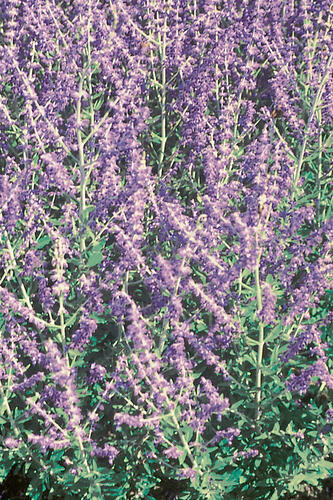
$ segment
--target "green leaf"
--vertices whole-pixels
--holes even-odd
[[[187,452],[188,451],[184,450],[182,455],[178,457],[179,464],[182,465],[183,465],[187,456]]]
[[[103,324],[108,323],[108,320],[104,318],[99,316],[95,311],[92,315],[92,318],[96,319],[97,323],[99,324]]]
[[[205,364],[206,363],[201,363],[203,364],[199,364],[196,368],[195,366],[195,371],[192,372],[192,375],[193,379],[197,379],[198,378],[204,373],[207,368]]]
[[[269,435],[265,432],[261,434],[254,439],[259,440],[266,439],[268,436]],[[260,461],[261,463],[261,460]]]
[[[278,422],[277,421],[274,425],[273,429],[272,429],[271,433],[279,436],[281,435],[281,432],[280,427]]]
[[[74,325],[77,320],[78,316],[77,312],[76,314],[75,312],[72,317],[67,320],[65,324],[65,327],[70,327]]]
[[[329,470],[332,470],[333,468],[333,462],[326,460],[323,459],[318,462],[317,463],[318,466],[322,466]]]
[[[198,321],[196,324],[196,331],[199,332],[206,330],[207,328],[206,324],[202,321]]]
[[[246,337],[246,341],[247,345],[259,345],[259,342],[258,341],[253,339],[249,337]]]
[[[163,141],[162,140],[160,136],[159,136],[153,132],[152,133],[151,138],[152,142],[159,144]]]
[[[307,473],[305,476],[305,478],[306,482],[312,485],[317,486],[318,484],[318,480],[317,471],[311,474]]]
[[[73,357],[77,357],[81,355],[82,354],[81,351],[80,351],[76,349],[68,349],[69,356],[70,355],[73,359]]]
[[[284,325],[280,324],[271,330],[271,331],[267,336],[265,339],[266,344],[267,343],[276,339],[279,338]]]
[[[288,483],[288,488],[290,493],[293,493],[299,484],[307,479],[307,477],[305,474],[301,473],[300,473],[293,477],[293,478],[289,484]]]
[[[231,409],[232,410],[237,410],[243,403],[243,401],[241,400],[239,401],[235,402],[237,403],[232,404]]]
[[[48,244],[51,242],[50,236],[47,234],[38,240],[38,249],[42,249],[43,248]]]
[[[287,434],[291,434],[292,435],[293,433],[292,424],[293,423],[289,422],[286,428],[286,432]]]
[[[232,484],[241,484],[246,481],[244,477],[242,477],[242,471],[237,469],[236,468],[231,474],[228,479],[228,482]]]
[[[254,352],[249,353],[251,354],[245,354],[242,359],[244,360],[242,361],[248,361],[251,365],[256,366],[257,362],[256,355]]]
[[[279,350],[280,352],[280,347],[279,345],[275,345],[271,354],[270,359],[270,368],[272,369],[275,364],[277,364],[278,360]]]
[[[274,277],[270,274],[269,273],[266,277],[266,282],[272,285],[274,284]]]
[[[201,464],[203,467],[207,466],[211,466],[212,464],[211,458],[210,457],[208,453],[207,453],[202,457]]]
[[[103,255],[101,251],[92,251],[89,256],[87,264],[87,267],[92,267],[96,265],[101,263],[103,259]]]
[[[193,431],[192,427],[188,426],[184,432],[186,441],[189,443],[193,435]]]

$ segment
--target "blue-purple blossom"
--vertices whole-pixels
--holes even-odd
[[[183,470],[179,471],[179,477],[182,478],[188,478],[193,479],[196,477],[197,473],[197,471],[191,468],[187,468],[185,469],[181,469]]]
[[[164,456],[165,454],[168,458],[172,458],[176,459],[182,455],[183,454],[182,450],[180,450],[177,448],[173,446],[165,450],[163,450]]]
[[[110,465],[112,465],[114,460],[119,453],[119,451],[114,447],[108,444],[105,444],[103,448],[93,444],[92,448],[93,450],[93,455],[99,456],[100,457],[107,458],[108,461]]]
[[[106,374],[107,371],[105,367],[101,365],[94,363],[92,363],[92,364],[89,371],[89,379],[90,383],[100,382],[105,379],[104,378]]]
[[[10,449],[14,448],[18,448],[20,443],[21,442],[17,439],[13,437],[8,437],[3,440],[5,446]]]

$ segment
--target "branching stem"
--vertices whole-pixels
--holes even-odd
[[[256,376],[256,420],[258,421],[260,418],[260,407],[262,391],[262,367],[261,369],[262,363],[264,343],[264,326],[262,321],[260,319],[259,324],[259,330],[258,349],[257,353]],[[257,303],[257,312],[259,313],[262,309],[262,291],[260,281],[260,254],[259,254],[256,265],[255,270],[255,280]]]

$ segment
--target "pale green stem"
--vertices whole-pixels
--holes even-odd
[[[5,395],[3,392],[2,384],[1,383],[1,388],[3,396],[3,399],[1,403],[0,412],[0,416],[2,416],[4,412],[4,411],[3,407],[6,406],[6,410],[8,414],[8,406],[7,408],[8,403],[8,399],[10,388],[11,381],[12,377],[13,369],[12,365],[10,365],[9,369],[7,386],[6,393]],[[6,405],[5,401],[7,401],[7,405]]]
[[[217,105],[218,112],[220,109],[220,101],[219,90],[220,84],[219,86],[218,72],[219,70],[218,63],[215,63],[215,93]],[[218,41],[218,27],[216,26],[215,39],[216,44]],[[215,4],[215,12],[217,12],[217,9]]]
[[[157,346],[161,353],[162,353],[164,345],[165,345],[165,333],[169,323],[168,319],[164,316],[162,326],[162,331],[159,337],[158,338],[158,346]],[[176,297],[177,296],[182,276],[181,271],[177,279],[170,301]],[[180,268],[180,270],[182,269],[186,261],[186,257],[183,257]]]
[[[63,293],[61,293],[59,299],[59,306],[60,326],[60,334],[61,336],[62,350],[64,354],[66,350],[66,331],[64,315],[64,297]],[[68,368],[70,366],[69,362],[68,353],[66,353],[66,360]]]
[[[99,129],[103,124],[108,117],[110,113],[110,111],[107,111],[100,120],[94,127],[82,142],[83,146],[88,142],[91,138]],[[114,102],[115,105],[119,100],[119,98],[117,98]]]
[[[151,43],[155,45],[159,46],[159,42],[155,40],[152,36],[148,35],[142,30],[138,27],[137,23],[133,22],[130,17],[127,17],[127,19],[133,28],[144,37]],[[149,6],[147,10],[149,16],[150,9],[149,11]],[[120,5],[120,10],[124,11]]]
[[[57,29],[57,31],[61,38],[65,48],[68,49],[68,45],[64,36],[61,30],[58,22],[56,18],[52,9],[51,7],[50,9],[50,4],[48,0],[46,3],[47,10],[52,18],[55,25]],[[61,54],[58,47],[58,55],[62,55]]]
[[[196,461],[195,457],[194,457],[182,431],[177,418],[173,410],[171,413],[172,422],[173,421],[176,427],[178,435],[194,467],[194,468],[199,474],[200,476],[204,475],[200,468]],[[166,392],[165,387],[162,391],[170,407],[171,403]]]
[[[5,235],[7,247],[9,253],[11,265],[13,266],[15,276],[20,287],[23,298],[26,305],[30,310],[34,312],[34,314],[38,320],[39,321],[43,323],[46,327],[52,328],[53,326],[37,316],[35,313],[28,294],[21,278],[14,269],[17,269],[17,263],[15,257],[14,252],[8,237],[7,233],[5,231]]]
[[[330,71],[333,59],[333,54],[331,54],[327,62],[325,71],[312,105],[308,121],[305,129],[304,138],[302,143],[301,150],[297,166],[293,180],[293,199],[295,199],[296,193],[297,184],[299,180],[302,167],[308,139],[308,132],[314,116],[317,110],[317,108],[321,100],[325,85],[330,75]]]
[[[161,97],[159,89],[163,86],[161,84],[158,80],[154,64],[154,51],[151,45],[150,47],[150,53],[151,65],[153,77],[154,78],[149,81],[153,82],[156,87],[159,87],[156,90],[157,99],[161,107]],[[159,33],[157,42],[153,37],[153,33],[150,27],[149,28],[149,38],[148,36],[149,41],[154,41],[154,45],[156,45],[160,48],[161,44],[160,35]],[[149,6],[147,8],[148,19],[150,19],[151,13]]]
[[[281,142],[284,146],[288,155],[294,162],[298,160],[287,142],[285,138],[283,138],[280,132],[280,131],[276,125],[276,124],[273,119],[271,119],[271,123],[274,128],[274,130],[277,134]]]
[[[46,115],[45,109],[41,106],[35,98],[35,94],[31,84],[26,76],[19,66],[15,56],[12,52],[11,57],[13,58],[13,62],[16,70],[25,86],[28,93],[32,99],[38,111],[48,125],[49,129],[53,132],[60,144],[66,152],[69,155],[76,160],[77,160],[73,154],[70,149],[64,142],[55,126],[50,122]]]
[[[237,144],[237,130],[240,111],[241,107],[242,99],[242,90],[239,95],[237,105],[237,109],[234,115],[234,127],[233,132],[234,146],[238,145]],[[218,180],[218,186],[227,184],[230,174],[231,176],[234,161],[234,157],[233,154],[230,158],[229,170],[228,175],[226,175],[222,181]],[[228,75],[226,76],[227,80],[227,86],[229,86],[228,79]]]
[[[241,268],[239,278],[235,280],[237,282],[238,280],[238,293],[241,294],[242,290],[242,288],[244,288],[250,291],[253,291],[253,288],[250,286],[246,284],[242,281],[243,278],[242,273],[243,275],[243,271]]]
[[[186,440],[185,439],[180,427],[177,419],[173,411],[156,418],[157,419],[162,418],[171,417],[177,429],[177,432],[180,438],[182,443],[188,454],[193,464],[196,468],[200,475],[202,475],[198,465],[190,449]],[[172,405],[167,395],[165,388],[162,391],[166,398],[169,407]],[[143,379],[147,382],[148,385],[151,385],[151,381],[147,375],[144,375]],[[120,396],[127,401],[131,406],[135,406],[129,399],[122,395]],[[157,412],[159,412],[158,408],[157,408],[153,402],[150,402],[151,407]],[[172,447],[173,443],[167,439],[168,438],[163,437],[164,441]],[[129,350],[133,353],[133,350],[128,343]],[[146,421],[151,421],[155,420],[155,418],[151,418]],[[144,409],[145,413],[148,412]]]
[[[89,465],[86,457],[86,453],[84,449],[81,437],[77,434],[76,438],[78,442],[80,451],[82,456],[84,465],[87,472],[88,476],[92,476],[91,481],[90,483],[94,490],[94,495],[98,495],[97,497],[93,497],[93,499],[96,498],[96,500],[100,500],[103,498],[101,488],[98,482],[95,482],[95,474],[92,475],[92,472]]]
[[[197,0],[194,0],[193,10],[193,14],[195,19],[197,18]]]
[[[129,271],[126,271],[125,276],[125,278],[123,286],[123,289],[127,295],[128,293],[128,289],[129,275]]]
[[[239,274],[238,285],[239,285],[238,288],[238,294],[241,295],[242,287],[242,269],[241,269]]]
[[[317,115],[319,130],[318,145],[319,149],[318,158],[318,169],[316,181],[318,194],[317,217],[317,221],[319,227],[321,222],[320,219],[320,213],[321,193],[321,189],[322,167],[323,144],[322,129],[322,113],[320,107],[317,111]]]
[[[170,415],[176,427],[177,432],[184,447],[196,471],[201,475],[203,475],[203,473],[200,469],[197,463],[183,434],[173,410],[167,415],[163,415],[162,418]],[[172,405],[164,387],[162,390],[167,402],[170,408]],[[147,375],[143,375],[143,379],[147,381],[148,386],[151,385],[151,381]],[[158,410],[152,401],[151,404],[152,408],[158,411]],[[133,353],[133,350],[128,343],[129,350]],[[167,443],[173,444],[165,438],[164,438]]]
[[[91,26],[91,3],[89,0],[89,7],[88,26],[87,28],[88,32],[87,49],[88,69],[87,67],[88,75],[88,85],[90,100],[90,126],[92,130],[96,122],[95,121],[94,110],[92,96],[93,96],[93,92],[91,78],[92,74],[91,67],[92,63],[91,56],[91,32],[90,34]]]
[[[194,457],[188,444],[179,425],[178,421],[174,413],[173,414],[172,412],[171,417],[177,429],[177,432],[182,443],[182,444],[186,451],[194,467],[194,468],[199,474],[200,476],[204,475],[200,468],[196,461],[195,457]]]
[[[15,273],[16,278],[19,284],[23,297],[26,304],[29,309],[33,309],[30,299],[24,285],[20,276],[14,271]],[[7,247],[9,254],[11,263],[14,268],[18,267],[17,266],[16,260],[14,254],[13,249],[9,240],[6,234],[5,233]]]
[[[59,304],[60,326],[60,332],[63,351],[64,353],[66,342],[65,330],[64,311],[64,297],[61,292],[59,299]],[[20,277],[17,277],[26,304],[29,309],[33,310],[30,300],[23,283]],[[13,250],[8,239],[7,240],[7,245],[12,263],[16,266],[15,256],[14,255]],[[51,323],[48,323],[38,317],[38,320],[43,322],[47,326],[50,328],[59,328],[54,323],[51,315],[49,311]],[[68,356],[66,354],[67,365],[69,366]]]
[[[262,363],[264,343],[264,326],[262,321],[260,319],[259,324],[259,330],[258,349],[257,353],[256,376],[256,420],[258,421],[260,418],[260,408],[262,388]],[[257,307],[257,312],[260,312],[262,309],[262,291],[260,281],[260,254],[259,254],[256,265],[255,270],[255,283],[256,287]]]
[[[85,237],[83,231],[85,224],[86,195],[86,174],[84,164],[84,149],[81,130],[80,131],[81,113],[81,96],[83,88],[83,80],[80,76],[79,88],[76,113],[77,117],[77,136],[79,155],[80,181],[80,209],[79,214],[82,227],[81,230],[80,244],[80,248],[81,252],[85,251]]]
[[[166,142],[167,137],[166,132],[166,70],[165,62],[166,56],[166,37],[167,21],[167,17],[165,14],[163,29],[162,43],[161,50],[161,56],[162,72],[161,77],[162,81],[161,98],[161,141],[159,161],[159,177],[162,177],[163,164],[165,152]]]
[[[0,383],[0,392],[2,399],[2,406],[4,406],[9,420],[15,436],[20,442],[20,446],[24,446],[30,458],[36,465],[40,470],[41,462],[42,460],[37,456],[35,456],[31,449],[28,446],[22,439],[21,432],[17,426],[10,407],[8,400],[7,395],[6,396]],[[53,471],[49,470],[50,475],[53,476]]]

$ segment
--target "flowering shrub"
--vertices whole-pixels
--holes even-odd
[[[330,163],[332,148],[332,8],[327,0],[264,1],[156,0],[3,0],[0,9],[0,261],[0,374],[1,476],[21,462],[30,481],[27,492],[33,498],[153,498],[163,478],[179,482],[181,499],[278,499],[332,475],[332,284],[332,191]]]

